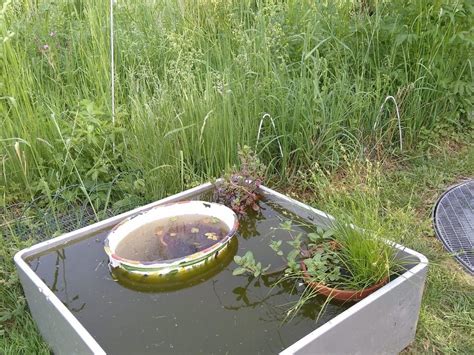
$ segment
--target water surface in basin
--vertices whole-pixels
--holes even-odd
[[[131,234],[125,237],[117,246],[115,254],[123,258],[131,260],[152,262],[157,261],[174,259],[190,255],[208,248],[223,239],[229,231],[225,223],[216,218],[202,215],[187,215],[158,220],[140,227]],[[132,220],[126,223],[133,222],[133,218]]]
[[[223,254],[210,268],[209,272],[204,272],[176,286],[150,290],[124,286],[111,276],[103,246],[108,231],[103,231],[82,240],[31,258],[27,262],[99,343],[108,354],[172,353],[181,354],[201,353],[216,354],[277,353],[290,345],[346,309],[349,305],[330,304],[318,320],[318,316],[325,298],[316,298],[307,303],[291,321],[284,321],[289,306],[299,298],[304,287],[300,282],[290,282],[275,284],[278,276],[273,275],[256,279],[246,276],[233,277],[232,272],[237,266],[232,260],[232,255]],[[272,269],[281,267],[282,261],[268,245],[272,239],[290,240],[288,233],[278,228],[281,222],[290,219],[297,222],[297,217],[270,199],[260,200],[261,213],[249,216],[241,222],[230,251],[242,255],[250,249],[263,265],[272,264]],[[294,224],[295,232],[304,231],[309,227]]]

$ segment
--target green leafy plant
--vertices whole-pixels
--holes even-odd
[[[235,263],[240,266],[234,270],[232,274],[236,276],[248,273],[252,274],[256,278],[262,275],[262,274],[270,268],[270,264],[266,267],[262,267],[262,263],[256,261],[252,252],[251,251],[247,251],[244,256],[240,257],[241,256],[235,256],[234,259]]]
[[[315,245],[310,249],[311,251],[303,261],[307,269],[308,274],[312,276],[315,279],[328,284],[333,284],[341,280],[341,273],[340,260],[336,250],[335,251],[331,243],[324,242],[319,244]]]
[[[271,249],[275,251],[277,255],[282,256],[286,263],[285,277],[292,276],[302,277],[301,262],[306,265],[308,273],[321,282],[332,283],[340,281],[341,277],[340,268],[340,261],[337,248],[335,246],[338,244],[332,239],[333,233],[333,229],[325,230],[316,225],[315,231],[307,234],[299,233],[286,243],[291,246],[291,250],[285,255],[281,249],[282,244],[282,240],[273,240],[269,245]],[[280,224],[280,229],[288,231],[291,236],[292,229],[292,225],[291,221],[286,221]]]
[[[258,201],[259,197],[258,189],[263,181],[265,171],[265,167],[250,147],[244,146],[238,153],[240,164],[239,168],[234,166],[231,172],[227,173],[222,180],[217,182],[216,187],[216,200],[225,204],[234,210],[239,215],[245,215],[249,209],[259,211]]]

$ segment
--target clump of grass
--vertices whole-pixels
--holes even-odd
[[[334,240],[341,246],[337,254],[342,268],[347,272],[337,286],[344,289],[361,290],[374,285],[384,280],[386,280],[400,270],[402,262],[396,259],[396,249],[380,236],[375,235],[370,231],[352,227],[344,223],[338,222],[333,229],[333,233]]]
[[[284,282],[289,282],[295,284],[303,282],[307,285],[301,293],[298,301],[294,302],[286,312],[285,320],[293,318],[302,307],[319,295],[323,295],[327,298],[318,316],[322,315],[330,301],[334,298],[338,299],[336,292],[341,291],[347,291],[353,294],[346,296],[345,300],[357,301],[364,297],[360,294],[369,288],[381,287],[400,272],[404,270],[402,259],[397,259],[397,250],[392,243],[371,231],[354,226],[343,219],[333,221],[331,228],[324,229],[319,226],[306,225],[314,231],[306,234],[302,233],[293,234],[292,221],[287,221],[280,224],[280,228],[287,231],[292,239],[286,242],[292,247],[286,254],[281,250],[283,240],[272,240],[269,246],[285,261],[284,267],[279,269],[270,271],[271,275],[280,274],[274,285],[276,286]],[[243,257],[235,256],[234,260],[238,267],[234,270],[233,275],[251,274],[255,277],[268,276],[267,270],[272,266],[263,267],[262,263],[255,260],[252,251],[247,251]]]

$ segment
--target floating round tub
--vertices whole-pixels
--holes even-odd
[[[160,276],[168,276],[188,271],[211,264],[228,246],[238,227],[238,220],[236,214],[230,209],[220,204],[201,201],[186,201],[177,203],[159,206],[142,213],[126,219],[113,228],[106,239],[104,248],[109,258],[110,265],[113,270],[118,268],[122,271],[146,278],[156,279]]]
[[[173,292],[194,286],[207,281],[226,269],[232,261],[238,250],[238,238],[231,238],[227,247],[220,251],[217,257],[211,260],[206,261],[203,265],[189,269],[184,272],[173,273],[169,273],[165,275],[157,275],[151,274],[146,276],[143,274],[131,273],[119,267],[112,269],[111,273],[114,280],[124,287],[135,291],[156,293],[159,292]]]

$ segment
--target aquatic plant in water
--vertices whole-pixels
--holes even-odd
[[[234,166],[232,170],[224,176],[224,178],[216,183],[216,201],[222,203],[229,207],[240,216],[246,215],[248,210],[259,211],[258,201],[260,197],[258,191],[259,188],[262,183],[266,168],[249,146],[245,146],[239,150],[238,154],[240,162],[240,168]]]
[[[257,262],[254,257],[253,253],[251,251],[247,251],[245,255],[241,257],[235,255],[234,260],[240,267],[234,269],[233,274],[234,276],[243,274],[248,273],[252,274],[254,277],[258,277],[266,272],[270,267],[270,265],[264,268],[261,262]]]

